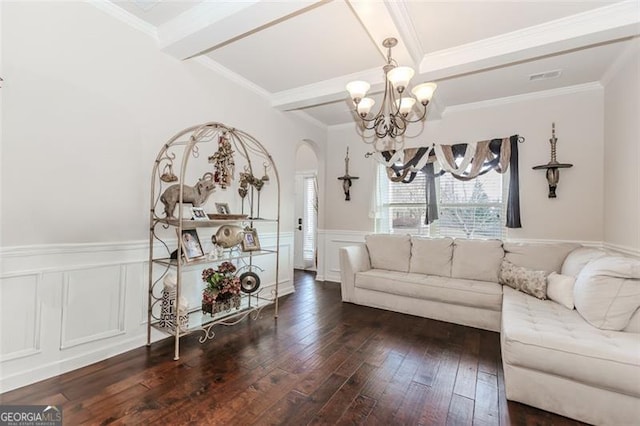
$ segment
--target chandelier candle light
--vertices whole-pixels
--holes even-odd
[[[437,87],[436,83],[430,82],[417,85],[410,91],[415,97],[404,95],[411,79],[414,75],[414,71],[411,67],[399,66],[391,56],[391,49],[398,44],[396,38],[386,38],[381,45],[388,49],[387,62],[383,69],[385,77],[385,88],[383,100],[379,110],[373,117],[369,117],[369,113],[376,102],[371,98],[365,97],[370,88],[370,83],[363,81],[352,81],[346,87],[355,105],[355,111],[361,119],[361,124],[365,130],[373,130],[377,138],[381,139],[387,137],[394,138],[404,135],[408,123],[413,123],[423,120],[426,115],[427,107]],[[422,111],[418,118],[412,120],[408,118],[416,103],[416,99],[422,106]]]

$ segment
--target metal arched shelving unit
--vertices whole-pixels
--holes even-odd
[[[217,122],[210,122],[182,130],[163,145],[154,162],[151,181],[149,244],[147,336],[147,345],[151,345],[151,330],[155,328],[173,336],[175,340],[174,359],[178,360],[180,352],[180,337],[195,332],[204,333],[200,338],[201,344],[215,336],[214,325],[234,325],[248,317],[257,319],[264,307],[274,303],[274,317],[278,317],[278,299],[280,235],[280,184],[278,172],[272,157],[259,141],[245,132]],[[269,295],[264,295],[264,287],[254,293],[242,294],[240,306],[214,314],[203,313],[200,307],[189,308],[187,323],[180,323],[177,312],[173,321],[161,321],[160,309],[163,302],[163,282],[170,272],[175,271],[175,298],[172,302],[177,309],[178,302],[188,286],[198,286],[195,282],[185,282],[185,274],[226,261],[235,262],[240,269],[263,270],[253,262],[257,256],[274,256],[275,282]],[[176,237],[182,236],[184,230],[209,230],[232,224],[247,225],[251,229],[264,224],[275,224],[275,244],[273,249],[243,252],[236,249],[228,251],[222,256],[213,260],[206,256],[194,261],[186,262],[180,242]],[[187,200],[185,186],[192,186],[200,179],[211,179],[216,188],[207,201],[215,199],[215,191],[239,187],[236,196],[241,197],[243,214],[247,201],[246,218],[223,219],[218,215],[207,220],[193,220],[191,216],[186,217],[182,202]],[[231,180],[221,176],[211,163],[215,163],[215,156],[223,139],[234,151],[233,160],[235,170],[241,170],[245,177],[249,176],[250,185],[229,184]],[[273,190],[274,179],[277,192],[276,204],[270,208],[272,217],[260,218],[260,192]],[[164,192],[173,185],[178,195],[175,215],[168,214],[161,199]],[[263,178],[256,178],[256,174],[264,171]]]

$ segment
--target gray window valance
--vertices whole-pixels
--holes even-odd
[[[514,135],[510,137],[482,141],[465,144],[443,145],[432,145],[428,147],[410,148],[399,151],[384,151],[375,153],[374,158],[387,167],[387,177],[393,182],[410,183],[414,180],[418,172],[423,172],[426,176],[426,213],[425,224],[429,224],[438,218],[437,203],[435,188],[435,178],[449,172],[458,180],[471,180],[492,170],[504,174],[510,167],[508,201],[507,199],[506,228],[521,228],[519,194],[518,148],[519,135]],[[440,171],[436,173],[434,167],[436,161],[440,166]]]

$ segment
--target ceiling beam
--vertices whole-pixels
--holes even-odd
[[[419,73],[430,79],[438,80],[497,67],[594,45],[633,36],[640,34],[640,15],[637,2],[633,0],[614,4],[498,36],[439,51],[425,54],[420,64]]]
[[[360,22],[372,41],[378,49],[385,60],[387,56],[387,49],[381,45],[383,40],[390,37],[395,37],[398,41],[398,45],[392,49],[392,55],[399,65],[410,66],[415,69],[419,63],[420,56],[413,58],[410,52],[409,46],[405,40],[403,32],[394,19],[386,2],[370,1],[346,1]]]
[[[467,73],[478,72],[489,68],[505,66],[515,62],[528,60],[565,51],[607,42],[640,34],[640,17],[637,12],[637,1],[625,1],[529,28],[453,48],[435,52],[424,55],[420,63],[419,74],[414,77],[414,81],[440,80]],[[372,84],[371,93],[383,90],[382,72],[378,69],[373,69],[271,94],[272,106],[281,110],[290,110],[343,100],[348,96],[345,87],[348,82],[354,80],[365,80]],[[440,115],[445,107],[438,104],[436,92],[430,114]],[[374,19],[374,14],[359,9],[359,19],[369,22]],[[380,12],[380,2],[366,2],[375,5],[372,10]],[[403,14],[401,6],[392,15]],[[409,56],[409,52],[405,47],[404,54]],[[353,1],[352,7],[360,2]]]
[[[381,68],[374,68],[369,70],[352,74],[346,75],[312,84],[274,93],[271,96],[271,105],[275,108],[286,111],[315,106],[347,99],[349,95],[346,89],[346,85],[351,81],[358,80],[368,81],[371,85],[370,93],[373,93],[384,90],[384,82]]]
[[[168,22],[158,27],[158,39],[161,50],[181,60],[186,59],[216,48],[277,23],[294,15],[299,14],[328,2],[328,0],[312,0],[301,2],[292,1],[288,2],[276,2],[265,0],[245,0],[241,2],[202,2]]]

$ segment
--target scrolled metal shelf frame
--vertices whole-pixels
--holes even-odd
[[[230,317],[224,318],[218,321],[211,322],[197,330],[205,333],[199,339],[199,343],[203,343],[214,338],[215,336],[215,330],[212,328],[217,325],[230,326],[236,325],[248,317],[253,320],[261,319],[261,311],[268,305],[263,305],[263,306],[252,308]]]
[[[162,265],[158,277],[154,279],[154,268],[158,268],[155,245],[160,242],[160,250],[167,253],[160,257],[170,257],[171,251],[166,241],[157,231],[158,226],[165,230],[171,228],[177,229],[177,235],[182,235],[186,219],[182,208],[184,197],[184,186],[190,159],[199,159],[209,144],[213,145],[212,153],[217,150],[217,143],[220,136],[226,136],[237,154],[245,163],[244,172],[254,176],[254,160],[256,167],[272,170],[277,187],[275,259],[275,284],[271,292],[274,309],[274,319],[278,317],[278,299],[280,244],[280,180],[277,168],[271,155],[257,139],[243,131],[218,122],[210,122],[190,127],[179,132],[163,145],[154,162],[151,178],[150,198],[149,241],[147,341],[147,346],[151,346],[151,331],[154,327],[153,323],[160,319],[152,312],[162,298],[156,294],[164,278],[173,267],[177,274],[176,301],[180,296],[182,289],[182,271],[184,264],[182,260],[182,244],[177,244],[177,260],[175,265]],[[252,307],[237,314],[208,323],[201,327],[183,333],[177,323],[170,333],[175,338],[174,353],[174,360],[179,359],[180,343],[180,336],[197,331],[206,333],[200,339],[201,344],[215,337],[214,325],[232,326],[237,324],[246,318],[259,319],[265,305]],[[178,209],[177,224],[170,223],[166,218],[158,216],[156,210],[161,207],[160,200],[163,189],[172,184],[179,184]],[[248,222],[253,227],[254,208],[252,187],[252,195],[250,205],[250,218],[241,222]],[[249,255],[249,268],[253,265],[253,258]],[[258,195],[258,215],[260,205]],[[179,170],[179,174],[174,174],[175,170]]]

